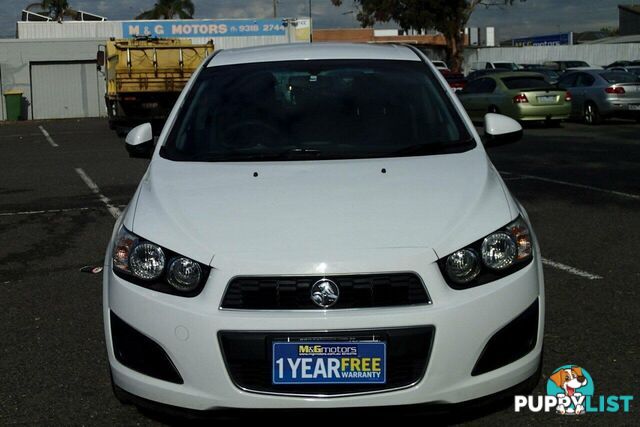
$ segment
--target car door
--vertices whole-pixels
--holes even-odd
[[[587,101],[597,102],[594,97],[596,96],[594,85],[595,79],[592,75],[582,72],[578,72],[575,85],[573,91],[572,91],[574,106],[578,114],[581,114]]]
[[[578,94],[573,92],[577,92],[576,85],[577,78],[579,73],[569,73],[562,76],[561,77],[558,82],[558,87],[559,87],[571,93],[572,99],[572,115],[581,115],[582,102],[578,102]]]
[[[476,79],[468,82],[464,89],[457,93],[459,98],[468,114],[472,119],[476,119],[478,100],[477,98],[481,95],[480,90],[482,83],[482,79]]]

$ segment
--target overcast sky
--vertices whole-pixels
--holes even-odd
[[[631,0],[530,0],[523,2],[516,0],[514,6],[498,8],[477,8],[471,19],[470,26],[495,26],[499,40],[507,39],[515,36],[540,35],[558,32],[596,30],[605,26],[618,27],[618,15],[617,4],[635,2]],[[193,0],[196,18],[258,18],[271,17],[273,13],[272,0]],[[131,19],[141,11],[152,7],[156,0],[68,0],[73,8],[102,15],[111,20]],[[312,0],[312,10],[315,28],[357,27],[353,11],[354,7],[350,0],[344,0],[344,5],[339,8],[332,6],[330,0]],[[15,22],[19,19],[21,8],[37,0],[0,0],[0,37],[11,37],[15,36]],[[278,0],[278,16],[308,16],[308,0]]]

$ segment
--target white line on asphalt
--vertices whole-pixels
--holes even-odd
[[[52,147],[59,147],[59,146],[53,139],[43,126],[39,125],[41,126],[38,126],[45,138],[49,143]]]
[[[0,216],[10,216],[29,215],[42,214],[57,213],[61,213],[73,211],[83,211],[93,209],[89,207],[82,207],[78,208],[67,208],[63,209],[41,210],[28,211],[10,212],[6,212],[0,213]]]
[[[571,274],[591,280],[598,280],[604,277],[594,274],[557,262],[544,258],[541,259],[543,264],[556,269],[564,271]]]
[[[93,193],[98,196],[99,200],[104,204],[107,209],[114,218],[118,218],[121,214],[121,210],[112,204],[110,199],[105,196],[95,182],[80,168],[75,168],[76,172]]]
[[[640,200],[640,195],[622,192],[581,184],[551,179],[532,175],[519,174],[508,172],[501,172],[499,173],[516,177],[520,177],[525,179],[529,179],[552,183],[584,189],[600,192],[606,193],[618,196],[632,199],[636,200]]]

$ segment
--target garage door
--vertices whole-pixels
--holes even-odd
[[[104,104],[104,82],[99,78],[95,62],[75,62],[73,63],[37,63],[31,64],[32,108],[32,115],[34,119],[72,118],[106,116],[106,110]]]

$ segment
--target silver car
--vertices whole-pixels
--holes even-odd
[[[632,118],[640,121],[640,77],[628,72],[597,69],[566,72],[558,82],[558,86],[570,92],[572,96],[572,117],[582,117],[587,124],[600,124],[605,118],[615,117]]]

